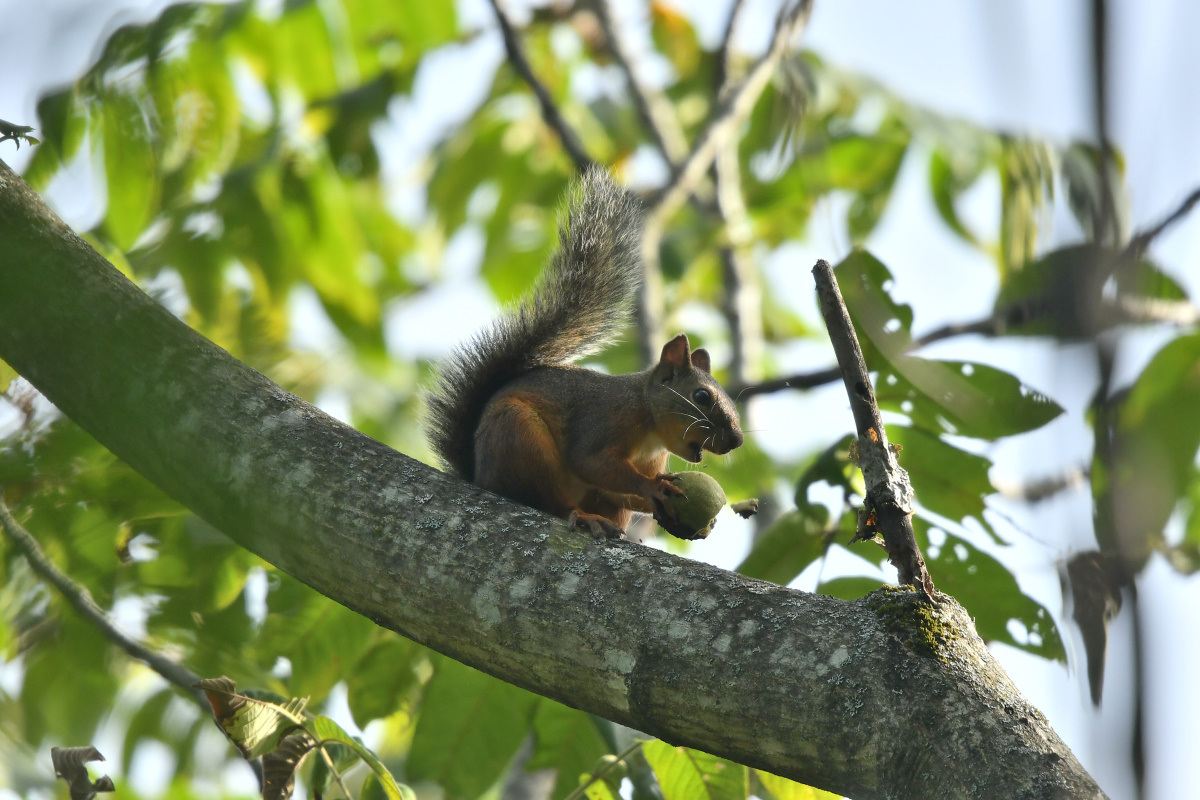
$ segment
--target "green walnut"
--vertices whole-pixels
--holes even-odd
[[[680,472],[672,482],[682,490],[683,495],[671,498],[673,525],[662,525],[667,531],[680,538],[691,539],[701,539],[707,537],[720,510],[726,504],[726,496],[720,484],[708,474],[696,471]]]

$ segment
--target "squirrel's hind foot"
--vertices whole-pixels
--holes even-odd
[[[571,510],[568,521],[573,528],[587,528],[595,540],[616,539],[624,539],[625,531],[609,519],[599,515],[577,510]]]

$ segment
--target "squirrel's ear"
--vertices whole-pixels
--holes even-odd
[[[711,374],[711,369],[710,356],[706,349],[699,348],[691,352],[691,359],[693,366],[707,373]]]
[[[660,374],[660,380],[667,380],[679,369],[690,368],[691,364],[690,346],[686,334],[679,334],[663,346],[659,363],[655,369],[656,374]]]

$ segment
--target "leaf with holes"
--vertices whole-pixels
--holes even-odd
[[[908,349],[911,342],[912,308],[906,304],[898,303],[891,298],[889,291],[893,278],[886,266],[865,250],[855,250],[835,268],[837,282],[858,337],[868,369],[874,371],[883,369],[891,359]]]
[[[902,355],[892,361],[877,379],[876,398],[881,408],[907,414],[914,426],[934,434],[946,433],[990,440],[1027,432],[1042,427],[1063,413],[1063,408],[1049,398],[1024,384],[1011,374],[987,365],[950,361],[938,361]]]

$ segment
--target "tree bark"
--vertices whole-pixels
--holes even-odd
[[[248,549],[329,597],[386,627],[506,681],[662,738],[856,798],[1087,798],[1104,796],[1039,712],[1024,700],[985,647],[962,608],[947,598],[935,605],[908,591],[879,591],[855,603],[794,591],[627,542],[599,543],[548,516],[466,485],[358,433],[277,386],[196,333],[140,291],[61,222],[7,166],[0,162],[0,355],[76,422],[147,478]]]

